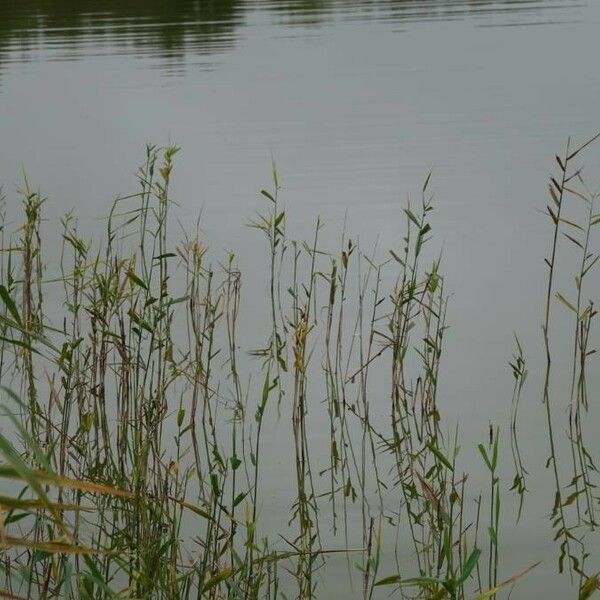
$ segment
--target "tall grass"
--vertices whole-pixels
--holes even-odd
[[[517,573],[503,573],[501,533],[507,507],[519,518],[527,496],[528,466],[519,448],[519,404],[528,374],[520,341],[510,365],[514,380],[509,422],[490,425],[488,439],[475,449],[489,475],[488,490],[475,489],[460,466],[461,426],[453,428],[439,409],[440,375],[447,325],[448,297],[440,258],[431,246],[433,199],[428,176],[418,202],[404,209],[405,235],[382,260],[376,249],[367,252],[344,231],[338,245],[324,235],[320,220],[309,243],[288,240],[276,168],[271,189],[261,191],[266,208],[250,222],[266,241],[265,338],[240,341],[244,278],[234,253],[214,263],[198,231],[188,231],[178,243],[172,240],[170,185],[177,148],[148,147],[138,175],[139,191],[113,203],[102,239],[81,236],[74,214],[62,219],[62,252],[55,260],[44,253],[43,197],[25,182],[22,190],[23,222],[14,232],[1,225],[0,375],[3,393],[2,464],[1,596],[9,598],[334,598],[329,570],[348,580],[356,598],[383,597],[477,599],[500,597],[537,566],[536,556]],[[546,362],[542,392],[555,500],[551,507],[559,570],[568,569],[573,579],[573,598],[589,598],[598,588],[598,577],[586,567],[594,558],[597,503],[597,472],[583,417],[591,401],[587,374],[593,359],[594,303],[585,286],[598,259],[592,248],[592,229],[600,223],[593,194],[575,165],[586,145],[557,157],[559,176],[551,178],[549,213],[553,230],[543,327]],[[556,300],[572,322],[572,370],[565,410],[569,461],[562,451],[553,393],[552,330]],[[563,236],[579,253],[574,297],[557,289],[556,273]],[[289,504],[281,523],[267,508],[274,477],[279,477]],[[510,480],[502,478],[503,430],[509,431],[517,504],[511,503]],[[269,468],[274,446],[290,453],[279,458],[290,467],[275,475]],[[569,202],[583,204],[583,222],[571,219]],[[271,437],[284,431],[288,441],[277,447]]]

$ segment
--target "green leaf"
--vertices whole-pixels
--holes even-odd
[[[10,296],[9,292],[5,286],[0,284],[0,297],[6,306],[7,309],[15,321],[22,327],[22,323],[15,303]]]
[[[23,348],[32,353],[39,354],[39,352],[31,345],[21,341],[3,336],[0,336],[0,340]]]
[[[179,297],[171,300],[168,302],[168,306],[173,306],[173,305],[188,301],[189,300],[189,296],[187,295],[185,296]]]
[[[175,257],[177,256],[177,254],[172,252],[167,252],[153,257],[153,260],[158,261],[162,260],[166,258]]]
[[[458,585],[461,585],[468,578],[475,567],[476,566],[481,554],[481,550],[474,548],[464,564],[458,581]]]
[[[127,274],[128,279],[140,287],[147,291],[148,291],[148,286],[131,270],[129,270]]]
[[[576,499],[583,491],[584,490],[580,490],[571,494],[570,494],[564,502],[562,506],[565,507],[570,505],[573,504]]]
[[[90,572],[83,575],[88,581],[97,584],[109,598],[118,598],[114,591],[108,586],[103,576],[96,565],[93,559],[89,556],[84,555],[83,558]]]
[[[405,263],[404,262],[394,251],[390,250],[389,251],[389,252],[394,259],[403,266],[404,266]]]
[[[493,471],[492,466],[487,455],[484,445],[480,443],[478,446],[479,451],[483,458],[485,463],[490,471]]]
[[[262,189],[260,193],[272,202],[275,203],[276,201],[274,197],[267,191]]]
[[[417,218],[414,214],[409,208],[405,208],[404,211],[411,221],[420,229],[421,225]]]
[[[236,496],[233,502],[233,507],[235,507],[239,505],[244,499],[247,496],[248,492],[243,492],[245,493],[241,493]]]
[[[230,568],[225,568],[217,573],[206,582],[201,589],[203,595],[210,590],[215,587],[220,583],[230,578],[235,574],[235,570]]]
[[[398,584],[402,581],[400,575],[393,575],[384,578],[376,582],[374,585],[375,586],[393,585]]]
[[[452,465],[448,459],[444,455],[436,446],[435,447],[431,441],[426,446],[436,457],[443,464],[451,471],[455,470]]]
[[[394,575],[382,579],[375,583],[374,586],[393,585],[397,585],[403,587],[425,587],[441,585],[441,581],[437,579],[428,577],[419,577],[404,579],[399,575]]]

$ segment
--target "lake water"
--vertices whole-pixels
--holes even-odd
[[[537,211],[545,206],[548,176],[569,135],[580,143],[600,129],[600,71],[598,67],[600,3],[595,0],[326,0],[118,1],[0,0],[0,180],[11,212],[23,169],[48,199],[45,212],[51,224],[74,208],[84,229],[93,233],[116,195],[135,190],[134,174],[146,142],[179,144],[173,191],[181,221],[192,222],[202,211],[202,229],[215,254],[235,248],[243,270],[264,259],[264,242],[245,225],[262,203],[257,191],[269,185],[272,156],[277,164],[291,237],[308,236],[318,215],[336,241],[344,219],[366,248],[377,240],[382,249],[397,245],[403,228],[402,209],[408,197],[417,199],[424,179],[431,168],[437,208],[433,222],[437,248],[443,248],[447,286],[453,293],[448,319],[451,326],[443,375],[443,406],[450,423],[458,419],[474,440],[485,439],[488,421],[506,424],[512,383],[506,364],[513,349],[513,332],[518,332],[528,353],[540,355],[545,272],[542,260],[549,246],[549,224]],[[530,519],[513,530],[511,517],[507,517],[504,575],[508,576],[541,558],[545,564],[518,587],[515,597],[564,598],[564,578],[552,578],[557,555],[544,517],[551,508],[543,491],[533,502]],[[546,447],[535,376],[526,394],[523,418],[528,431],[525,451],[542,478]],[[586,161],[591,178],[600,172],[600,152],[594,149]],[[264,291],[252,278],[246,287],[251,298]],[[599,390],[598,371],[590,375]]]

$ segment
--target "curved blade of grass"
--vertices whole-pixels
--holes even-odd
[[[474,600],[485,600],[497,594],[501,590],[506,587],[512,584],[522,577],[528,574],[540,564],[541,564],[541,561],[538,561],[527,568],[521,572],[513,576],[502,582],[497,586],[475,597]]]
[[[47,504],[43,501],[32,499],[23,499],[0,495],[0,507],[11,509],[34,510],[48,508]],[[50,503],[51,507],[56,510],[63,511],[75,511],[90,512],[94,510],[93,507],[64,503]]]
[[[18,538],[9,536],[2,536],[0,539],[0,547],[23,547],[31,549],[40,550],[44,552],[63,554],[94,555],[103,555],[110,554],[110,551],[79,546],[72,544],[57,542],[53,542],[33,541],[22,538]]]
[[[134,493],[130,491],[101,484],[60,476],[40,470],[30,470],[25,474],[13,465],[11,460],[9,464],[0,465],[0,477],[19,480],[24,480],[31,484],[32,477],[37,482],[41,482],[59,487],[63,487],[91,493],[95,493],[120,497],[128,499],[134,498]],[[2,447],[2,437],[0,434],[0,452],[4,454]],[[48,500],[45,504],[46,508],[50,508],[52,503]],[[38,483],[36,492],[44,491]]]

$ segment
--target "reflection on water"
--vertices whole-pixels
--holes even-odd
[[[159,1],[132,0],[125,2],[115,0],[83,2],[39,0],[28,2],[11,3],[4,11],[0,26],[0,59],[24,62],[36,59],[40,50],[45,47],[54,59],[76,59],[86,55],[96,55],[104,53],[158,55],[167,63],[182,60],[186,52],[193,52],[210,54],[228,49],[233,45],[236,29],[243,19],[238,0],[216,0],[208,2],[185,1],[177,3],[175,8],[171,2]]]
[[[265,16],[277,24],[312,28],[321,26],[336,18],[401,24],[426,21],[472,19],[480,26],[527,25],[562,22],[576,18],[571,9],[582,5],[582,0],[256,0],[182,0],[175,2],[160,0],[91,0],[84,2],[72,0],[27,0],[16,2],[6,0],[0,4],[2,18],[0,22],[0,62],[30,62],[42,57],[48,60],[71,60],[105,54],[131,54],[158,59],[167,74],[178,73],[177,69],[170,68],[182,63],[188,54],[204,56],[216,55],[232,48],[243,35],[243,28],[253,24],[252,16]],[[212,62],[208,58],[203,65],[210,67]]]

